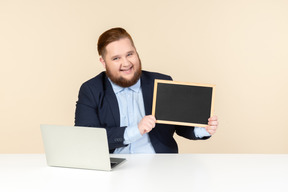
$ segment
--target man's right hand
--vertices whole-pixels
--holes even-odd
[[[139,132],[140,130],[141,135],[145,135],[143,134],[150,132],[155,126],[156,122],[156,118],[154,116],[150,115],[146,116],[144,116],[142,120],[139,122],[138,126]]]

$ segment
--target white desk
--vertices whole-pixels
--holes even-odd
[[[49,167],[46,164],[45,155],[41,154],[2,154],[0,157],[0,192],[21,192],[25,191],[34,192],[50,191],[53,192],[104,192],[108,191],[119,192],[143,192],[141,191],[149,192],[153,191],[166,192],[190,191],[197,192],[258,192],[270,192],[274,191],[279,192],[288,192],[288,154],[270,155],[222,154],[190,154],[170,155],[166,154],[162,155],[118,155],[118,157],[124,157],[128,160],[111,172],[63,168]]]

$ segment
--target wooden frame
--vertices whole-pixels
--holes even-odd
[[[214,110],[214,105],[215,85],[207,84],[192,83],[178,82],[167,80],[160,80],[156,79],[154,83],[153,103],[152,108],[152,115],[155,116],[157,123],[166,124],[180,125],[189,126],[204,127],[208,125],[208,118],[213,116]],[[199,99],[192,102],[199,102],[203,94],[206,99],[203,106],[200,104],[204,103],[201,101],[198,108],[193,108],[197,105],[190,106],[186,106],[186,104],[179,105],[180,111],[169,112],[170,114],[173,113],[179,116],[178,112],[179,113],[189,110],[189,114],[191,109],[187,109],[192,107],[194,111],[191,113],[193,117],[193,113],[199,115],[205,110],[205,115],[201,114],[201,122],[191,120],[183,120],[185,121],[175,119],[171,120],[165,118],[167,117],[157,119],[158,114],[157,110],[162,108],[157,104],[157,100],[162,102],[160,97],[165,98],[162,100],[170,100],[169,105],[161,106],[164,108],[169,108],[170,104],[173,103],[171,98],[175,95],[181,95],[181,99],[176,101],[182,100],[184,101],[187,97],[186,92],[193,94],[194,100],[195,98]],[[163,90],[167,91],[167,86],[171,86],[174,91],[173,93],[166,92],[166,94],[162,93],[158,93],[160,88],[163,92]],[[204,123],[204,116],[207,117],[207,123]],[[181,91],[186,89],[184,95],[180,93]],[[171,105],[177,106],[177,103]],[[175,91],[177,88],[180,92]],[[186,109],[182,111],[182,108]],[[161,111],[167,111],[166,109]],[[199,95],[199,90],[201,94]],[[191,100],[189,98],[189,103]],[[166,90],[165,88],[166,85]]]

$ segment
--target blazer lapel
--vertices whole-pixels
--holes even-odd
[[[149,79],[149,78],[145,76],[148,74],[143,74],[142,72],[141,80],[141,84],[143,97],[145,109],[145,114],[147,115],[151,115],[152,113],[152,103],[153,97],[154,81]]]
[[[118,102],[115,94],[112,88],[112,86],[109,81],[107,77],[105,79],[105,92],[107,99],[108,102],[110,107],[110,110],[117,126],[120,127],[120,115]]]

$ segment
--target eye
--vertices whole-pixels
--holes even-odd
[[[113,61],[115,61],[119,59],[119,57],[116,57],[112,58]]]
[[[127,56],[132,56],[133,55],[132,51],[131,53],[128,53]]]

